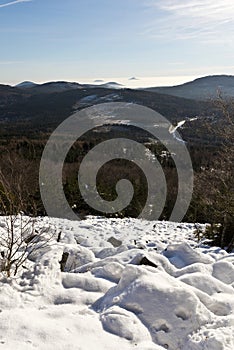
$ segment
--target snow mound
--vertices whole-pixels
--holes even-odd
[[[233,258],[233,262],[225,261],[219,261],[213,265],[213,271],[212,275],[217,279],[227,284],[234,284],[234,255]]]
[[[150,335],[147,328],[143,325],[137,317],[130,312],[124,309],[117,306],[113,306],[107,310],[102,313],[100,318],[104,329],[109,332],[135,342],[139,342],[143,339],[150,341],[151,339]]]
[[[65,246],[64,253],[68,253],[68,257],[65,266],[65,271],[71,271],[90,262],[93,262],[95,259],[93,252],[88,249],[88,248],[77,245],[78,246],[69,245],[71,246]]]
[[[165,255],[173,265],[174,264],[177,268],[181,268],[192,264],[200,262],[201,263],[208,264],[214,262],[214,259],[213,259],[209,256],[200,253],[191,248],[192,247],[185,243],[180,243],[182,244],[170,245],[169,245],[164,253],[164,257]]]
[[[143,268],[138,266],[127,266],[124,271],[120,281],[117,286],[112,288],[99,300],[94,305],[94,309],[102,313],[101,320],[109,309],[116,305],[133,313],[137,316],[148,329],[154,342],[168,349],[173,349],[180,348],[187,340],[189,335],[211,320],[211,313],[201,302],[197,296],[182,283],[176,280],[164,272],[147,271]]]

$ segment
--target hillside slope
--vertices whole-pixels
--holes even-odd
[[[181,85],[168,87],[153,87],[144,90],[170,95],[197,100],[207,100],[217,98],[218,93],[221,92],[225,96],[230,97],[234,97],[234,76],[222,75],[215,75],[203,77],[187,83]]]

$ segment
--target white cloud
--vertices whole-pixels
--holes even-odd
[[[230,39],[230,34],[229,29],[234,27],[234,4],[233,0],[183,0],[152,0],[147,3],[157,14],[157,18],[156,22],[149,25],[147,32],[156,37],[164,37],[166,38],[171,36],[175,39],[188,39],[199,38],[205,41],[212,41],[212,39],[225,40]]]
[[[9,2],[2,4],[0,4],[0,8],[1,8],[13,5],[20,3],[26,2],[30,2],[33,0],[16,0],[14,1]]]

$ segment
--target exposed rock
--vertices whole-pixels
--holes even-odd
[[[122,245],[122,241],[119,240],[113,237],[110,237],[107,241],[113,245],[113,247],[116,247],[114,248],[121,246]]]
[[[61,271],[64,272],[65,270],[66,263],[69,256],[69,253],[67,252],[63,252],[62,258],[61,261],[59,261]]]
[[[151,266],[157,268],[157,265],[155,264],[146,257],[143,257],[139,263],[139,265],[146,265]]]

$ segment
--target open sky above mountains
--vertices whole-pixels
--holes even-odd
[[[0,36],[1,56],[0,61],[1,83],[13,84],[26,80],[32,80],[38,82],[53,80],[60,80],[81,81],[93,79],[116,80],[120,78],[126,78],[136,77],[143,80],[147,77],[155,77],[155,83],[149,85],[170,85],[188,81],[195,77],[210,74],[234,74],[234,44],[233,40],[234,18],[234,3],[230,0],[189,0],[144,0],[140,1],[130,0],[111,1],[107,0],[49,0],[0,0]]]

